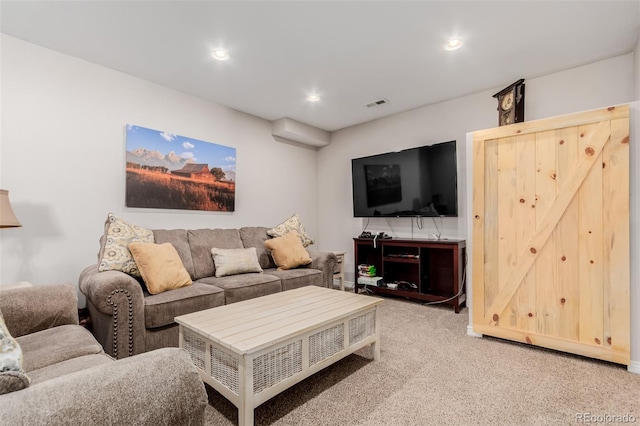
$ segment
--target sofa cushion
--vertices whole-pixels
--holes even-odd
[[[314,241],[308,234],[306,230],[302,224],[302,222],[298,214],[293,214],[292,216],[283,222],[267,231],[268,235],[272,237],[281,237],[285,235],[289,232],[293,230],[297,232],[300,239],[304,247],[306,247],[314,243]]]
[[[298,268],[286,270],[268,269],[263,273],[275,276],[281,279],[282,291],[289,290],[310,285],[323,286],[323,276],[322,271],[310,268]]]
[[[170,243],[157,244],[153,243],[132,243],[128,245],[136,262],[149,293],[156,294],[175,289],[191,285],[192,281],[181,260],[174,246]]]
[[[214,247],[226,249],[243,248],[238,229],[199,229],[197,230],[188,230],[188,236],[189,244],[194,265],[194,273],[193,278],[196,280],[205,277],[213,277],[215,274],[215,268],[210,249]]]
[[[129,243],[135,242],[150,243],[154,242],[153,231],[143,228],[129,223],[119,218],[110,212],[105,222],[105,229],[101,244],[98,263],[100,272],[104,271],[115,270],[124,272],[135,277],[141,277],[136,264],[128,248]]]
[[[174,318],[181,315],[215,307],[224,305],[225,301],[224,291],[216,286],[195,282],[192,285],[167,292],[154,295],[147,295],[144,299],[145,306],[144,310],[145,320],[145,326],[147,329],[161,327],[175,323]]]
[[[3,394],[23,389],[29,386],[30,380],[23,368],[23,356],[21,347],[17,341],[9,332],[3,318],[0,313],[0,394]]]
[[[283,236],[265,241],[265,246],[271,251],[271,255],[279,269],[283,270],[295,268],[299,266],[311,264],[312,260],[309,254],[303,246],[299,238],[297,231],[293,230]]]
[[[99,354],[86,355],[64,361],[54,364],[35,370],[29,372],[32,384],[36,384],[72,373],[103,364],[114,362],[114,359],[104,353]]]
[[[280,279],[272,275],[260,274],[243,274],[218,278],[214,277],[202,278],[196,282],[211,284],[224,289],[225,300],[225,304],[233,303],[282,291]]]
[[[260,266],[264,269],[271,268],[276,268],[276,265],[271,256],[269,250],[265,247],[264,242],[271,238],[267,233],[268,228],[264,227],[241,227],[239,231],[244,248],[252,247],[256,248],[256,252]]]
[[[185,268],[193,280],[195,275],[194,266],[188,239],[188,234],[186,229],[172,229],[170,230],[160,229],[158,230],[153,230],[154,238],[155,243],[161,244],[162,243],[170,243],[174,246],[180,257]]]
[[[24,368],[27,373],[34,370],[58,363],[63,361],[81,356],[102,353],[103,349],[88,330],[81,326],[77,325],[64,325],[44,330],[19,337],[17,340],[23,350]]]
[[[261,273],[262,269],[258,261],[255,247],[236,249],[222,249],[214,247],[211,251],[214,261],[216,277],[221,277],[246,273]]]

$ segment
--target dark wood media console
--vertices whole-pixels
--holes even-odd
[[[460,312],[461,307],[465,306],[466,294],[464,286],[465,250],[466,245],[465,240],[448,239],[438,240],[416,239],[384,239],[354,238],[355,280],[354,292],[356,292],[365,287],[374,293],[393,295],[428,302],[439,302],[453,306],[456,313]],[[374,265],[378,276],[383,278],[383,286],[378,286],[358,283],[359,272],[358,265]],[[397,289],[386,287],[388,283],[402,283]],[[405,283],[414,284],[414,289]]]

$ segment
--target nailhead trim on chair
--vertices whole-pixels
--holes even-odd
[[[128,355],[133,356],[133,302],[131,294],[128,290],[122,289],[116,289],[109,294],[107,301],[113,308],[113,355],[117,360],[118,356],[118,306],[112,299],[113,296],[118,293],[122,293],[127,297],[128,301]]]

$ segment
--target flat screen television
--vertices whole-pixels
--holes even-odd
[[[352,159],[353,217],[401,217],[458,216],[457,199],[457,173],[456,140],[399,151]]]

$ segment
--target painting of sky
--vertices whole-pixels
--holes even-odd
[[[225,173],[225,181],[235,181],[236,161],[236,149],[231,147],[195,139],[170,133],[129,124],[126,128],[126,161],[148,166],[164,166],[170,171],[181,169],[187,163],[205,164],[210,168],[221,168]]]

